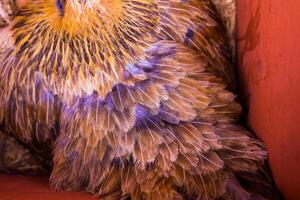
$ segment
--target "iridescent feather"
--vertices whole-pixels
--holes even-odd
[[[67,0],[58,6],[56,0],[35,0],[19,11],[11,29],[0,40],[11,41],[0,57],[0,122],[4,124],[5,130],[33,149],[46,156],[53,154],[53,168],[50,180],[53,190],[84,190],[108,199],[120,199],[129,197],[133,199],[232,199],[231,197],[248,199],[252,196],[240,185],[238,178],[240,173],[255,174],[261,170],[266,158],[266,153],[261,142],[251,137],[247,131],[236,124],[240,114],[241,109],[232,92],[234,85],[233,70],[225,39],[212,5],[208,0],[191,0],[187,1],[167,0]]]

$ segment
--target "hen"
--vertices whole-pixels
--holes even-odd
[[[266,153],[261,142],[255,139],[243,128],[236,123],[241,112],[241,108],[232,91],[235,87],[232,67],[223,29],[219,24],[212,3],[207,0],[34,0],[18,12],[13,24],[1,32],[0,71],[0,120],[2,131],[12,136],[29,149],[36,153],[35,163],[40,164],[40,157],[53,161],[50,183],[54,190],[76,191],[80,190],[98,194],[101,198],[114,199],[200,199],[260,199],[239,184],[243,178],[261,181],[256,176],[261,172],[266,158]]]

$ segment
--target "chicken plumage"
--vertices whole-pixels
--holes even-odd
[[[192,0],[186,1],[166,0],[35,0],[18,12],[15,21],[0,36],[3,49],[0,56],[0,121],[4,131],[11,134],[29,148],[48,159],[53,158],[53,168],[50,180],[51,185],[54,190],[76,191],[81,190],[98,194],[101,198],[114,199],[199,199],[250,199],[254,196],[239,184],[239,174],[255,174],[262,169],[266,157],[266,153],[261,142],[251,137],[250,133],[236,123],[242,110],[232,91],[235,86],[232,66],[222,28],[218,23],[212,4],[207,0]]]

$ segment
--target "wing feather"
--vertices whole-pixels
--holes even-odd
[[[110,171],[117,167],[122,174],[128,173],[134,181],[120,175],[120,181],[108,182],[108,189],[101,190],[101,195],[105,196],[104,191],[109,192],[110,184],[125,185],[123,192],[130,192],[132,197],[140,193],[156,200],[165,191],[164,198],[177,194],[177,186],[183,189],[189,199],[196,193],[205,194],[209,198],[221,197],[227,191],[227,183],[233,172],[257,170],[265,158],[265,153],[261,148],[260,143],[250,138],[245,131],[232,124],[240,114],[240,105],[234,100],[235,96],[224,87],[225,81],[213,72],[205,54],[201,54],[184,44],[171,41],[161,41],[156,43],[147,51],[143,60],[128,66],[125,71],[129,71],[135,68],[133,75],[144,78],[133,81],[125,80],[114,87],[104,100],[94,95],[75,100],[73,105],[66,105],[66,110],[62,112],[62,122],[61,133],[57,141],[74,141],[78,145],[56,145],[54,163],[68,167],[69,162],[84,163],[80,165],[74,165],[76,173],[86,170],[90,171],[91,165],[98,163],[101,167],[101,176],[97,175],[106,189],[105,178],[110,176]],[[68,171],[64,171],[58,166],[52,172],[52,180],[73,180]],[[81,174],[88,180],[88,188],[97,189],[94,174],[91,172],[87,175]],[[79,153],[77,157],[68,155],[63,158],[59,157],[61,151]],[[146,64],[152,61],[156,60],[152,65]],[[78,137],[78,143],[74,140],[74,136]],[[74,148],[64,150],[68,146]],[[111,190],[111,194],[119,194]],[[65,160],[59,164],[58,160]],[[95,150],[95,145],[100,148]],[[128,80],[133,77],[127,76]],[[70,185],[71,189],[76,186]],[[79,121],[74,123],[74,119]],[[130,169],[130,173],[125,171]]]

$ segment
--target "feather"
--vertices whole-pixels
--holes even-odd
[[[231,89],[234,89],[233,71],[225,38],[212,4],[205,0],[174,1],[156,0],[97,1],[93,0],[80,1],[70,0],[66,2],[66,10],[41,0],[31,2],[19,12],[12,26],[0,35],[1,46],[0,59],[0,121],[4,129],[27,146],[49,159],[53,158],[53,168],[50,179],[51,187],[57,191],[85,191],[96,194],[103,199],[145,199],[149,200],[178,199],[223,199],[230,192],[229,198],[244,199],[248,191],[241,190],[238,180],[242,173],[257,174],[266,159],[266,153],[261,142],[253,138],[249,132],[235,123],[240,115],[241,109]]]
[[[205,154],[199,155],[199,160],[196,167],[198,174],[204,174],[204,175],[208,174],[212,174],[224,168],[224,162],[216,153],[211,151]]]
[[[238,181],[233,177],[231,177],[228,184],[227,189],[228,192],[227,197],[228,200],[250,200],[250,194],[242,188]]]

